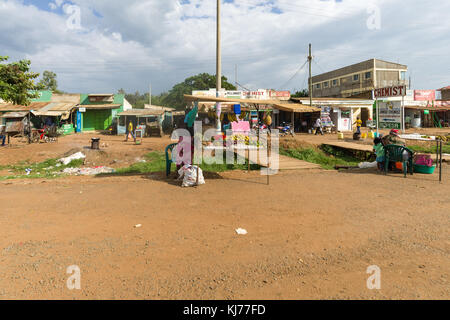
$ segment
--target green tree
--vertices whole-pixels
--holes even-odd
[[[309,97],[309,91],[307,89],[303,89],[303,90],[295,92],[295,93],[290,96],[294,98]]]
[[[169,91],[167,95],[163,100],[163,104],[166,106],[172,107],[180,110],[184,109],[186,104],[184,100],[184,94],[192,94],[192,90],[206,90],[216,87],[216,76],[206,73],[202,73],[197,75],[190,77],[186,79],[182,82],[177,84]],[[232,84],[228,82],[226,77],[222,75],[222,88],[229,90],[236,90],[236,87]]]
[[[38,85],[41,90],[49,90],[55,93],[62,93],[62,92],[58,90],[57,76],[55,72],[45,70],[43,73],[42,78],[39,82]]]
[[[34,84],[34,79],[38,78],[39,74],[30,71],[31,62],[28,60],[21,60],[17,62],[9,63],[1,63],[8,60],[10,58],[5,56],[0,56],[0,98],[5,101],[20,105],[27,105],[31,103],[31,99],[39,97],[36,91],[39,87]]]

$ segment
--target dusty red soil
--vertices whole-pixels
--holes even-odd
[[[113,177],[72,177],[53,180],[16,180],[0,182],[0,251],[0,299],[307,299],[450,299],[450,241],[449,166],[444,165],[444,183],[438,184],[436,175],[416,175],[404,179],[400,174],[380,175],[373,171],[286,171],[270,178],[270,186],[258,172],[233,172],[207,176],[206,184],[197,188],[182,189],[177,181],[167,180],[160,174]],[[41,161],[89,144],[90,135],[65,137],[57,144],[36,145],[0,150],[2,159]],[[122,143],[120,137],[111,137],[107,151],[112,158],[121,156],[129,161],[151,150],[162,149],[170,140],[153,138],[138,146]],[[66,268],[75,264],[81,268],[81,290],[68,290]],[[381,290],[368,290],[366,268],[375,264],[381,268]],[[240,227],[248,230],[248,235],[238,236],[234,231]]]

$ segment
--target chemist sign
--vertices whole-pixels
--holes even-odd
[[[406,95],[406,86],[391,86],[393,87],[389,87],[374,89],[373,94],[374,99],[386,98],[391,97],[401,97]]]

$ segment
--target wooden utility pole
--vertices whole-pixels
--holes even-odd
[[[309,46],[309,54],[308,58],[309,64],[309,92],[310,102],[310,106],[312,106],[312,96],[313,92],[312,77],[312,47],[310,43]]]
[[[216,97],[220,97],[221,85],[221,43],[220,20],[220,12],[221,0],[217,0],[217,23],[216,46]],[[220,119],[221,111],[221,106],[220,102],[218,102],[216,108],[217,119],[216,122],[216,128],[218,132],[221,132],[221,123]]]
[[[149,89],[150,87],[149,96],[149,105],[151,108],[152,102],[152,86],[150,82],[150,86]]]

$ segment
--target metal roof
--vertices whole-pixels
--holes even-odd
[[[312,106],[295,103],[288,103],[280,104],[282,103],[278,104],[275,104],[273,107],[276,109],[283,111],[299,113],[301,113],[320,112],[321,108],[316,107]]]
[[[23,111],[19,112],[8,112],[0,116],[2,118],[22,118],[28,115],[30,113],[27,111]]]
[[[132,110],[127,110],[120,113],[119,112],[119,116],[134,116],[141,117],[154,116],[161,115],[165,112],[163,110],[143,109],[130,109]]]
[[[32,110],[37,111],[51,103],[49,102],[32,102],[30,105],[26,106],[21,105],[17,105],[10,103],[4,103],[0,104],[0,111],[28,111]]]
[[[79,108],[85,108],[89,110],[92,109],[92,110],[99,109],[117,109],[121,107],[121,104],[91,104],[89,105],[79,105]]]

